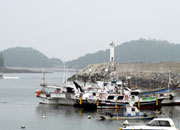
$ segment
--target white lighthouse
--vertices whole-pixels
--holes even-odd
[[[114,51],[115,45],[112,41],[112,43],[110,43],[110,63],[113,64],[114,64]]]

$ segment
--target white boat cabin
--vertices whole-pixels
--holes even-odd
[[[177,128],[176,128],[174,123],[171,118],[154,118],[154,119],[150,121],[150,122],[145,125],[141,126],[126,126],[123,128],[119,128],[119,130],[131,130],[129,129],[133,130],[131,129],[138,130],[177,130]]]

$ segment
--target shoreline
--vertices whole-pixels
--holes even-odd
[[[41,73],[43,72],[39,70],[35,70],[24,68],[16,68],[4,67],[0,67],[0,72],[3,73]]]
[[[0,73],[40,73],[44,72],[48,73],[59,72],[77,72],[80,70],[76,69],[71,69],[65,70],[61,68],[55,68],[57,67],[51,68],[33,68],[19,67],[0,67]]]

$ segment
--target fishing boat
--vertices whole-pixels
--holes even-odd
[[[131,90],[126,87],[126,89],[124,86],[123,81],[120,87],[114,86],[114,91],[106,91],[110,89],[93,89],[86,91],[84,91],[81,95],[81,97],[78,97],[76,100],[77,106],[84,108],[91,109],[113,109],[120,108],[127,104],[129,104],[129,102],[133,102],[134,106],[136,106],[141,109],[152,109],[157,110],[155,109],[160,109],[161,105],[161,102],[165,99],[170,97],[166,96],[149,96],[151,97],[145,96],[139,96],[139,93],[137,92],[131,92]],[[121,86],[121,90],[120,88]]]
[[[178,130],[175,126],[175,125],[172,119],[170,118],[154,118],[154,119],[150,121],[150,122],[145,125],[139,126],[124,126],[124,128],[119,128],[119,130]]]
[[[70,86],[66,86],[66,83],[65,85],[59,86],[47,86],[44,88],[40,90],[37,90],[36,93],[36,97],[37,97],[41,99],[39,103],[42,104],[46,104],[63,105],[74,105],[76,103],[75,98],[76,100],[76,96],[75,89],[74,88]]]
[[[45,104],[62,105],[70,105],[72,106],[76,104],[76,97],[77,97],[79,93],[79,89],[75,87],[75,85],[71,83],[67,82],[65,82],[59,85],[55,85],[57,84],[52,85],[45,83],[45,74],[43,73],[42,83],[40,84],[41,88],[41,90],[37,90],[36,93],[36,97],[37,97],[42,100],[39,101],[40,104]]]
[[[126,106],[118,111],[111,113],[113,112],[106,112],[99,115],[99,118],[102,120],[142,120],[153,119],[157,114],[157,112],[153,111],[148,111],[140,112],[137,108],[137,107],[130,105],[126,105]]]
[[[115,108],[123,106],[123,104],[129,104],[129,102],[133,102],[134,106],[135,106],[141,109],[158,109],[162,106],[160,105],[164,98],[165,97],[162,97],[158,98],[154,96],[152,97],[141,97],[129,95],[130,96],[124,95],[110,95],[112,96],[108,96],[107,101],[106,99],[105,103],[101,103],[98,107],[99,108],[104,108],[108,106],[108,108]],[[112,100],[109,100],[110,99]]]
[[[130,102],[134,104],[134,106],[135,106],[141,109],[154,109],[152,110],[160,109],[161,107],[161,103],[166,97],[154,97],[156,96],[148,97],[139,97],[135,95],[131,95],[115,94],[110,94],[106,92],[100,91],[94,91],[92,92],[87,92],[83,94],[80,98],[77,98],[77,105],[78,103],[80,107],[91,109],[114,109],[121,108],[130,103]]]
[[[133,90],[131,91],[131,95],[134,95],[132,94],[137,95],[142,97],[145,96],[149,96],[153,95],[159,97],[164,96],[169,98],[165,98],[161,103],[162,106],[176,105],[180,105],[180,102],[176,102],[178,101],[174,98],[180,93],[179,87],[171,87],[171,83],[172,79],[171,80],[170,70],[169,73],[168,83],[166,87],[153,89],[143,90]]]

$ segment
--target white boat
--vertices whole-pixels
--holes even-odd
[[[81,97],[77,98],[77,105],[78,103],[80,108],[81,107],[89,109],[97,109],[95,108],[102,109],[112,109],[121,108],[125,105],[130,103],[129,102],[133,103],[133,104],[141,109],[158,109],[161,107],[161,103],[166,97],[158,97],[158,98],[154,96],[150,97],[140,97],[135,95],[131,95],[125,94],[127,95],[117,94],[110,94],[105,91],[99,90],[100,91],[96,90],[97,91],[93,90],[94,91],[90,90],[92,91],[84,92],[84,93]]]
[[[36,93],[36,97],[40,98],[41,99],[39,103],[41,104],[45,104],[62,105],[75,105],[76,101],[76,96],[78,96],[79,92],[78,88],[76,88],[74,84],[67,82],[64,83],[59,85],[49,85],[45,83],[45,74],[43,73],[42,83],[39,85],[43,88],[41,90],[37,90]]]
[[[76,94],[75,90],[76,91],[74,87],[73,86],[69,86],[66,84],[62,85],[64,86],[47,86],[45,87],[41,90],[37,90],[36,92],[36,96],[41,99],[40,102],[42,104],[48,104],[65,105],[74,105],[76,102]]]
[[[157,96],[143,97],[139,96],[139,92],[131,92],[130,88],[124,87],[123,81],[121,86],[116,86],[116,84],[113,84],[114,91],[111,91],[108,87],[100,88],[95,88],[91,87],[91,89],[83,92],[81,96],[82,97],[77,98],[77,105],[78,103],[80,108],[81,107],[89,109],[97,109],[95,108],[104,109],[109,109],[120,108],[130,102],[134,103],[135,106],[137,106],[142,109],[146,108],[147,109],[159,109],[161,106],[161,102],[165,99],[170,97],[166,96],[162,96],[156,97]]]
[[[170,118],[154,118],[154,119],[150,121],[150,122],[145,125],[139,126],[124,126],[124,128],[119,128],[119,130],[178,130],[175,126],[175,125],[172,119]]]

